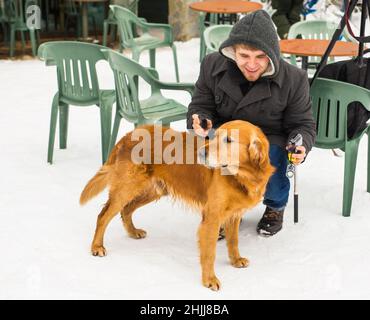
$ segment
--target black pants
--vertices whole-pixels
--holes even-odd
[[[272,19],[275,24],[277,28],[277,31],[281,39],[286,39],[291,25],[295,23],[300,21],[300,14],[302,10],[303,6],[303,0],[272,0],[272,7],[277,11],[272,15]]]

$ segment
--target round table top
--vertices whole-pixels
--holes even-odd
[[[328,46],[329,46],[330,40],[306,39],[289,39],[287,40],[280,40],[280,49],[282,53],[292,54],[300,56],[323,56]],[[358,44],[351,42],[337,41],[335,45],[330,53],[330,56],[358,56]]]
[[[223,0],[215,0],[213,1],[209,1],[195,2],[190,4],[189,7],[194,10],[199,11],[211,13],[220,13],[229,14],[242,13],[246,13],[258,10],[263,8],[262,4],[256,2],[237,0],[229,0],[231,1],[226,0],[222,1]]]

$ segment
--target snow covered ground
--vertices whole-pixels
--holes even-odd
[[[240,232],[240,249],[242,254],[250,259],[251,265],[246,269],[235,269],[229,265],[225,241],[217,243],[216,273],[222,282],[222,291],[213,292],[201,286],[196,234],[200,216],[165,198],[156,203],[141,208],[133,218],[137,226],[149,231],[145,240],[133,240],[126,235],[118,217],[112,221],[106,233],[105,244],[109,254],[104,258],[92,257],[89,252],[97,215],[106,199],[105,193],[94,199],[84,207],[80,207],[78,201],[80,192],[87,181],[100,167],[100,136],[99,113],[96,107],[84,108],[72,107],[70,113],[68,150],[59,150],[56,143],[53,166],[46,163],[46,157],[51,100],[56,90],[56,79],[54,67],[45,67],[42,61],[0,61],[0,148],[1,152],[0,207],[0,236],[2,257],[0,264],[0,299],[262,299],[285,299],[370,298],[370,194],[366,192],[366,138],[361,141],[351,217],[345,218],[341,216],[343,169],[344,158],[333,157],[331,151],[314,149],[305,163],[299,168],[300,222],[294,226],[292,198],[286,211],[283,231],[270,239],[257,236],[255,227],[263,211],[262,205],[247,213]],[[181,81],[195,81],[199,70],[198,55],[199,39],[177,44]],[[171,51],[162,48],[158,53],[158,69],[161,80],[170,81],[175,80]],[[112,74],[104,63],[100,69],[101,82],[106,89],[113,85]],[[122,122],[120,135],[134,128],[129,122]],[[173,96],[187,104],[190,96],[176,92]],[[179,121],[172,126],[180,130],[185,130],[185,121]],[[148,66],[148,55],[143,55],[141,62]],[[144,88],[142,94],[148,94]]]

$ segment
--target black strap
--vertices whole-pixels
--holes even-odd
[[[361,43],[366,43],[370,42],[370,36],[355,36],[351,27],[349,20],[350,15],[349,12],[349,4],[348,0],[345,0],[345,20],[347,28],[352,37],[353,37],[358,41]],[[363,9],[367,6],[368,9],[369,7],[369,0],[363,0],[363,3],[364,1],[366,5],[363,6]],[[364,16],[367,14],[365,10],[362,10],[362,15]],[[351,0],[356,2],[359,0]]]

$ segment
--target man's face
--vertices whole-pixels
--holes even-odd
[[[238,67],[241,71],[247,80],[253,82],[259,79],[263,73],[267,70],[270,61],[266,53],[260,50],[251,50],[245,47],[241,46],[235,46],[235,59]]]

